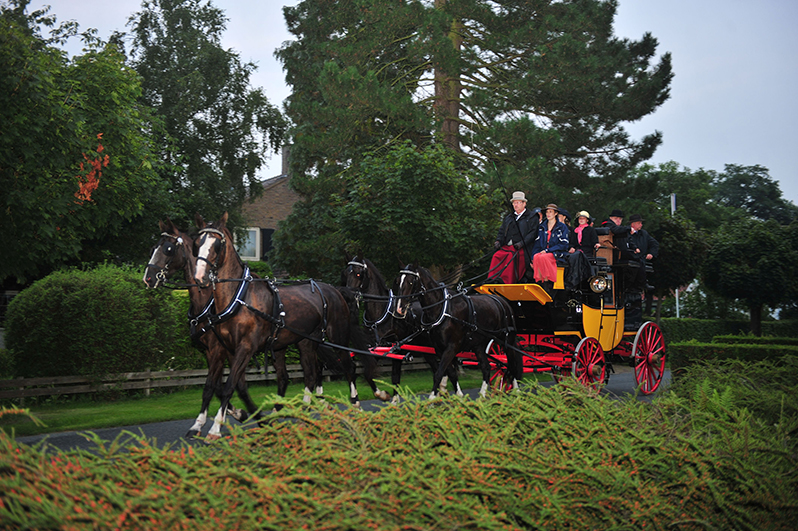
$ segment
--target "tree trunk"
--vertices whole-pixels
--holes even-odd
[[[663,296],[658,297],[656,312],[655,320],[658,326],[659,324],[660,326],[662,304],[664,299],[664,296]]]
[[[444,70],[440,65],[436,63],[434,77],[435,96],[434,107],[436,113],[442,120],[441,132],[442,132],[444,145],[457,152],[461,151],[459,139],[460,112],[461,108],[460,99],[462,88],[458,75],[452,75]],[[461,34],[462,24],[458,21],[453,21],[449,36],[455,49],[459,52],[462,47],[462,38]],[[445,6],[448,0],[435,0],[435,7],[441,9]]]
[[[754,335],[761,338],[762,332],[762,326],[761,328],[763,304],[752,304],[750,308],[751,330]]]

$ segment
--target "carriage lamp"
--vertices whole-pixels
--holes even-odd
[[[604,276],[596,275],[588,280],[589,286],[593,292],[598,294],[602,293],[608,289],[610,284],[608,279]]]

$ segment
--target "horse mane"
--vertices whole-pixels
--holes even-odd
[[[376,267],[372,261],[364,257],[362,262],[365,263],[368,269],[373,272],[375,279],[381,287],[385,287],[386,283],[385,279],[380,271]]]

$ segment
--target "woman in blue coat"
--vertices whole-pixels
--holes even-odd
[[[569,244],[569,230],[567,226],[556,218],[560,210],[556,204],[550,204],[545,207],[545,213],[546,219],[538,226],[538,235],[533,246],[532,253],[533,257],[532,262],[533,271],[535,282],[556,281],[557,269],[556,260],[564,257],[568,254]]]

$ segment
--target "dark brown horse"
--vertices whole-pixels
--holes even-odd
[[[343,295],[332,285],[313,281],[278,286],[271,281],[255,281],[245,278],[245,266],[237,255],[231,234],[226,227],[227,212],[219,221],[207,224],[200,232],[196,242],[197,251],[195,279],[204,290],[213,290],[218,314],[214,326],[223,342],[234,347],[235,353],[229,377],[223,389],[222,405],[208,436],[218,439],[226,410],[234,388],[243,378],[245,369],[254,353],[270,349],[273,353],[279,396],[285,396],[288,380],[285,359],[285,348],[295,343],[299,350],[305,385],[305,400],[309,401],[316,381],[319,345],[327,341],[329,345],[348,346],[350,338],[350,309]],[[354,366],[348,349],[334,348],[335,356],[350,384],[350,401],[358,405]]]
[[[213,312],[213,299],[211,290],[200,290],[194,280],[195,262],[192,252],[194,241],[189,234],[178,229],[168,218],[165,222],[160,222],[161,235],[153,250],[150,260],[145,269],[143,280],[148,288],[156,288],[180,270],[184,271],[188,288],[190,306],[188,315],[190,332],[193,343],[205,353],[208,366],[208,374],[203,391],[201,411],[194,424],[187,433],[187,437],[199,436],[206,421],[211,398],[215,395],[221,399],[223,382],[223,371],[226,361],[232,365],[232,358],[234,351],[221,343],[212,330],[205,326]],[[246,380],[241,380],[236,389],[250,414],[257,412],[257,407],[248,394]],[[230,407],[227,412],[240,421],[246,420],[247,414],[240,410]]]
[[[521,375],[522,357],[514,350],[515,342],[516,332],[511,308],[507,300],[491,295],[467,295],[461,292],[452,294],[445,285],[438,283],[427,269],[414,265],[407,265],[395,280],[393,289],[398,297],[396,311],[401,316],[408,312],[412,300],[417,299],[422,306],[422,326],[428,331],[440,363],[435,374],[430,398],[434,398],[447,368],[451,365],[459,352],[474,352],[484,379],[479,395],[486,396],[490,383],[490,367],[488,352],[493,342],[499,342],[507,353],[509,371],[515,388]]]
[[[365,258],[353,257],[348,263],[342,274],[342,283],[348,288],[360,294],[364,308],[363,322],[366,327],[371,330],[371,342],[373,346],[386,346],[410,338],[413,345],[432,346],[429,335],[421,329],[420,316],[420,306],[417,302],[401,317],[397,316],[394,310],[394,295],[386,286],[386,281],[373,262]],[[452,381],[457,395],[462,397],[463,393],[459,385],[456,364],[451,364],[448,369],[444,378],[441,382],[441,392],[446,390],[448,378]],[[397,400],[396,388],[401,382],[402,359],[392,359],[391,381],[394,387],[393,402]],[[368,376],[376,371],[366,368],[365,377],[377,397],[386,400],[391,399],[385,391],[378,389],[373,379]],[[438,357],[430,354],[422,354],[434,373],[438,366]],[[363,364],[372,363],[375,358],[364,357]]]

